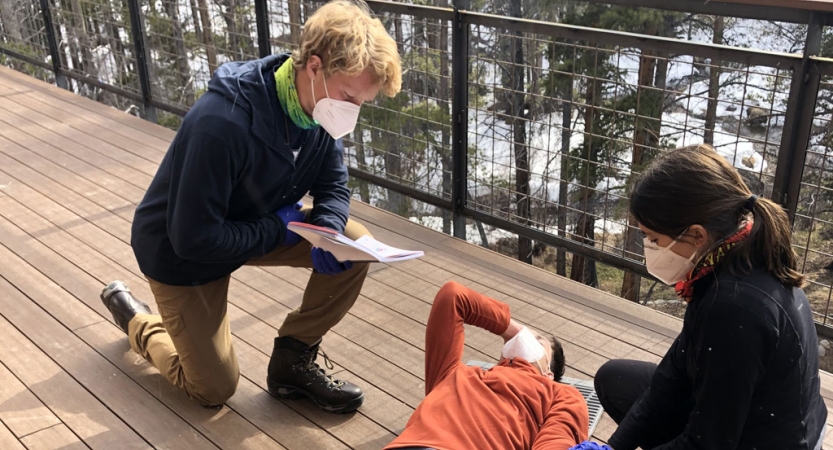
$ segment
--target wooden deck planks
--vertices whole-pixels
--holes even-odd
[[[4,424],[0,421],[0,448],[7,450],[25,450],[24,446]]]
[[[336,361],[338,374],[364,386],[368,401],[359,413],[350,418],[323,414],[307,403],[276,401],[265,392],[265,371],[272,339],[286,314],[299,305],[309,271],[283,268],[245,268],[234,274],[229,312],[241,366],[241,385],[220,418],[207,416],[171,386],[163,384],[153,368],[130,352],[97,296],[98,289],[110,279],[124,278],[143,299],[153,301],[129,247],[130,219],[174,133],[160,127],[0,67],[0,174],[0,204],[0,260],[15,259],[17,269],[0,269],[0,286],[35,306],[32,313],[74,343],[77,354],[90,357],[120,374],[128,393],[148,397],[155,407],[174,416],[175,429],[187,430],[184,447],[197,442],[222,448],[305,448],[313,441],[316,448],[380,448],[399,432],[422,397],[424,328],[433,295],[445,281],[456,280],[510,304],[514,317],[542,331],[555,333],[564,343],[571,375],[587,379],[609,358],[627,357],[658,361],[680,329],[680,321],[414,224],[366,205],[354,204],[352,213],[378,237],[397,246],[426,248],[426,258],[396,265],[374,267],[356,307],[325,339],[325,351]],[[80,424],[63,423],[56,392],[41,398],[5,359],[13,356],[0,350],[0,361],[9,368],[0,375],[20,380],[7,389],[29,392],[19,397],[46,426],[31,434],[32,442],[58,442],[106,449]],[[138,417],[141,426],[112,406],[124,403],[108,394],[105,401],[95,394],[96,402],[111,413],[105,419],[116,429],[126,428],[138,447],[168,447]],[[77,380],[78,367],[64,368],[67,355],[52,347],[43,355],[78,398],[109,389]],[[482,330],[467,330],[466,358],[490,360],[499,350],[498,340]],[[616,427],[606,416],[594,437],[605,440]],[[21,340],[47,339],[25,324]],[[822,382],[826,400],[833,394],[833,377],[823,375]],[[6,430],[15,440],[15,434],[0,422],[0,443]],[[56,289],[62,301],[43,298]],[[4,322],[17,331],[18,322]]]
[[[20,440],[26,446],[28,450],[52,450],[56,449],[65,450],[88,450],[89,448],[85,443],[68,428],[62,424],[56,425],[29,435]]]
[[[11,372],[4,365],[0,365],[0,419],[16,436],[21,437],[61,423],[60,419],[50,410]]]

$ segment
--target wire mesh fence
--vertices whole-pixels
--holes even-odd
[[[396,17],[389,15],[381,18],[393,33],[401,50],[404,74],[402,91],[395,98],[380,98],[363,108],[360,129],[352,134],[347,146],[348,159],[359,169],[444,199],[451,198],[451,129],[450,112],[451,84],[449,66],[451,58],[449,22],[411,17]],[[420,214],[410,206],[406,195],[387,189],[382,200],[386,208],[408,217],[431,213],[423,210]],[[372,202],[372,197],[362,192],[363,200]]]
[[[39,2],[35,0],[1,0],[0,5],[0,48],[13,52],[24,57],[44,62],[50,59],[46,32]],[[54,74],[45,68],[0,52],[0,64],[7,66],[45,81],[54,81]]]
[[[450,98],[451,24],[449,20],[423,18],[416,16],[381,13],[377,16],[397,43],[402,57],[403,77],[402,91],[394,98],[379,97],[373,102],[363,106],[356,130],[345,138],[345,158],[349,167],[445,199],[451,199],[451,149]],[[303,23],[323,2],[280,2],[270,1],[270,34],[273,51],[288,52],[295,50]],[[363,201],[377,205],[407,217],[424,217],[433,213],[435,207],[425,204],[419,206],[405,194],[393,188],[384,188],[360,179],[353,182],[354,194]],[[439,215],[447,230],[450,217],[447,211]]]
[[[50,7],[61,67],[69,73],[73,90],[77,93],[123,110],[130,108],[134,101],[79,79],[83,77],[139,95],[139,85],[135,67],[135,56],[131,46],[132,38],[126,0],[115,0],[103,2],[92,0],[57,0],[50,3]],[[73,74],[81,77],[72,77]]]
[[[753,192],[770,197],[774,192],[793,79],[801,55],[743,50],[741,38],[756,27],[752,22],[723,23],[712,17],[689,15],[645,16],[661,25],[654,34],[686,40],[660,42],[648,33],[636,40],[622,34],[621,42],[599,33],[566,39],[567,29],[541,23],[495,22],[471,12],[456,17],[451,10],[425,10],[412,6],[378,14],[399,47],[404,69],[402,93],[393,98],[381,98],[363,107],[357,129],[345,139],[345,161],[357,176],[349,181],[355,197],[449,234],[454,214],[478,215],[479,221],[469,220],[468,239],[635,300],[673,294],[621,270],[642,262],[641,242],[628,215],[627,194],[635,175],[661,153],[677,147],[707,142],[740,171]],[[77,75],[71,89],[123,110],[140,109],[142,89],[137,70],[136,38],[145,43],[150,95],[156,103],[186,110],[204,93],[214,70],[224,62],[253,59],[264,53],[257,45],[268,29],[269,52],[290,52],[298,43],[304,22],[323,2],[283,0],[265,0],[267,30],[257,29],[259,0],[53,0],[50,9],[63,72]],[[795,221],[795,247],[810,281],[809,292],[818,321],[827,324],[833,283],[833,176],[830,132],[833,79],[826,74],[818,96]],[[38,0],[0,0],[0,47],[49,62],[47,34]],[[807,25],[774,26],[768,38],[752,43],[763,50],[803,51]],[[452,211],[455,164],[466,164],[465,207]],[[4,63],[48,80],[54,74],[38,66],[0,55]],[[466,121],[464,159],[455,152],[455,120]],[[465,118],[455,116],[454,88],[466,90]],[[532,239],[530,234],[506,231],[508,222],[559,239]],[[160,123],[175,129],[181,119],[175,108],[159,116]],[[128,1],[139,7],[141,36],[134,36]],[[468,47],[454,46],[455,26],[466,28]],[[87,79],[135,94],[129,99],[83,80]],[[455,68],[466,70],[466,85],[455,87]],[[570,253],[558,243],[579,242],[584,250]],[[590,260],[602,253],[613,266],[597,266]],[[736,46],[736,52],[715,49],[711,42]],[[567,12],[536,12],[572,20]]]
[[[810,143],[804,165],[801,187],[793,230],[794,234],[793,245],[799,256],[799,270],[807,275],[808,285],[805,289],[817,319],[825,325],[830,325],[833,320],[830,310],[830,304],[833,297],[833,115],[833,102],[833,75],[824,75],[822,80],[818,97],[815,107]]]
[[[473,28],[473,41],[497,45],[473,45],[470,54],[470,108],[469,141],[475,149],[469,160],[469,182],[472,208],[589,245],[624,258],[641,260],[642,252],[634,224],[630,222],[627,207],[628,186],[636,174],[665,150],[707,142],[742,173],[752,191],[770,196],[778,157],[792,71],[762,66],[714,61],[683,54],[672,55],[626,47],[554,39],[548,36],[480,26]],[[519,237],[518,257],[530,259],[541,251]],[[566,273],[565,254],[558,272]],[[594,282],[592,273],[582,280]]]
[[[212,74],[219,65],[228,62],[254,59],[258,57],[254,4],[253,0],[168,0],[154,1],[144,0],[140,3],[142,11],[146,46],[152,63],[150,67],[153,95],[162,102],[187,109],[205,92]]]
[[[325,3],[323,2],[285,0],[269,0],[268,4],[269,30],[270,42],[274,51],[289,52],[295,49],[300,39],[300,34],[307,17],[319,7]]]

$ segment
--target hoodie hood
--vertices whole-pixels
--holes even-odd
[[[251,119],[251,130],[253,134],[272,148],[276,145],[279,124],[283,123],[283,111],[278,101],[275,85],[274,72],[289,58],[290,54],[279,54],[256,60],[225,63],[216,70],[208,85],[208,89],[221,95],[231,101],[235,108],[239,107],[247,113]]]

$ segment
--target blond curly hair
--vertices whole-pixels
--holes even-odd
[[[294,51],[292,56],[296,69],[303,70],[312,56],[317,56],[322,59],[324,73],[327,77],[335,73],[340,73],[350,76],[357,76],[369,68],[375,81],[380,84],[382,93],[392,98],[400,91],[402,82],[401,63],[396,42],[388,33],[381,21],[373,16],[367,4],[360,0],[334,0],[320,7],[306,22],[301,35],[299,48]]]

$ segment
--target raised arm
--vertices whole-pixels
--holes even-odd
[[[425,374],[426,384],[426,395],[461,363],[464,343],[464,324],[477,326],[507,339],[506,335],[512,332],[509,307],[505,304],[454,282],[449,282],[444,285],[436,295],[428,321],[426,332]],[[513,335],[519,330],[515,329]]]

